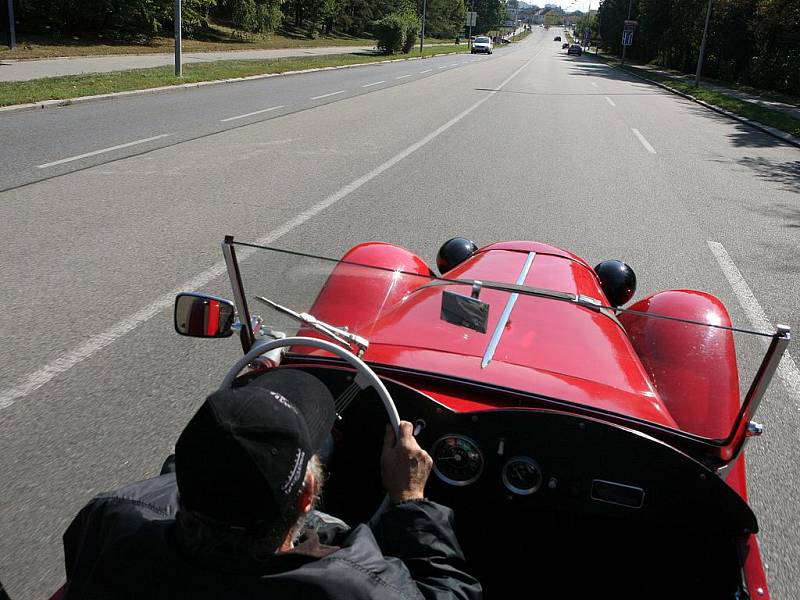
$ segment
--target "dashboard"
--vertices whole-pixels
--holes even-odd
[[[435,464],[426,489],[428,498],[453,509],[455,533],[466,558],[468,571],[482,583],[485,598],[529,597],[535,589],[536,597],[685,597],[688,588],[692,596],[706,599],[742,597],[741,561],[734,541],[739,535],[757,531],[757,520],[746,502],[712,471],[670,446],[641,433],[601,421],[550,410],[510,408],[458,413],[409,385],[383,377],[402,418],[414,424],[418,443],[430,453]],[[350,370],[304,360],[302,368],[322,378],[340,404],[348,401],[332,431],[333,447],[320,509],[353,524],[367,522],[384,496],[380,473],[380,455],[387,418],[380,400],[372,389],[356,390]]]

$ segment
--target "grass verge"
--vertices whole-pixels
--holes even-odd
[[[701,87],[695,88],[692,83],[629,65],[623,65],[618,61],[602,54],[598,56],[609,64],[632,73],[640,77],[663,84],[712,105],[728,111],[737,115],[780,130],[800,138],[800,120],[784,112],[778,111],[728,95],[716,90]]]
[[[437,54],[467,52],[466,44],[458,45],[426,47],[421,55],[418,50],[405,55],[388,56],[369,52],[307,57],[295,57],[266,60],[235,60],[184,64],[184,77],[175,78],[173,66],[39,79],[29,81],[0,83],[0,106],[31,103],[47,100],[63,100],[85,96],[225,79],[265,74],[274,74],[307,69],[379,62],[394,58],[430,57]]]
[[[526,38],[531,32],[526,30],[524,31],[511,37],[511,41],[514,42],[520,42]]]

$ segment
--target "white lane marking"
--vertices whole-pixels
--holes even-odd
[[[343,93],[347,90],[340,90],[338,91],[329,93],[309,98],[312,100],[315,100],[329,97]]]
[[[592,82],[589,83],[596,88],[598,87],[598,84],[597,83],[592,81]]]
[[[66,163],[97,155],[145,143],[170,136],[171,134],[162,134],[159,135],[126,143],[74,156],[51,162],[36,166],[41,169]]]
[[[219,120],[222,122],[227,122],[248,117],[257,115],[284,108],[284,105],[276,106],[248,113],[227,118]]]
[[[381,84],[386,83],[385,79],[381,81],[373,82],[368,84],[362,85],[362,88],[366,88]]]
[[[713,241],[706,241],[709,247],[749,319],[754,329],[761,331],[774,331],[775,329],[741,273],[721,243]],[[787,350],[783,356],[777,370],[778,375],[789,393],[793,398],[796,404],[800,407],[800,370]]]
[[[610,97],[606,96],[605,95],[605,100],[613,107],[617,106],[616,105],[612,99]]]
[[[655,150],[639,131],[640,130],[632,128],[632,130],[635,135],[647,151],[652,154],[656,154]]]
[[[443,65],[445,66],[439,66],[438,69],[443,69],[447,68],[447,65]]]
[[[405,75],[396,77],[396,79],[402,79],[407,78],[412,76],[412,74],[409,74]]]
[[[433,69],[427,69],[422,71],[419,73],[422,74],[428,73],[433,71]]]
[[[0,392],[0,410],[11,406],[18,400],[36,391],[57,376],[67,371],[172,305],[177,292],[201,288],[226,271],[225,261],[221,261],[167,293],[160,296],[153,302],[102,332],[93,336],[72,350],[61,355],[40,369],[26,376],[21,383]],[[267,245],[272,243],[360,188],[433,140],[462,120],[501,90],[532,62],[535,55],[516,70],[494,90],[429,134],[372,170],[255,241],[255,245]],[[257,250],[251,248],[237,248],[237,259],[243,262]]]
[[[458,63],[452,63],[447,66],[457,66],[460,64]]]

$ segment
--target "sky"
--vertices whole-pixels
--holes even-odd
[[[564,9],[569,11],[576,10],[580,10],[584,12],[588,9],[591,3],[591,9],[597,9],[599,4],[599,0],[574,0],[561,1],[563,0],[524,0],[529,4],[533,4],[543,6],[546,4],[553,4],[558,5]]]

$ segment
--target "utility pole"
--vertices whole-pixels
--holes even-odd
[[[424,44],[425,31],[426,17],[426,8],[427,0],[423,0],[422,26],[421,28],[420,49],[420,53],[422,53]]]
[[[711,11],[712,5],[712,0],[709,0],[707,7],[704,29],[699,54],[697,66],[694,86],[698,87],[704,57]]]
[[[15,20],[13,8],[13,0],[7,0],[8,31],[7,36],[7,43],[9,48],[13,50],[16,46],[15,25]]]
[[[632,2],[632,0],[629,0],[628,12],[627,21],[631,20]],[[628,47],[623,44],[622,51],[622,63],[624,66],[626,54],[626,48]]]
[[[468,34],[469,38],[468,43],[470,51],[472,50],[472,14],[470,14],[469,29],[469,33]],[[474,0],[471,0],[470,11],[472,13],[474,13]]]
[[[175,60],[175,77],[182,77],[182,33],[181,10],[181,0],[175,0],[174,7],[175,14],[174,17],[175,31],[174,35],[175,41],[175,50],[174,54]]]

